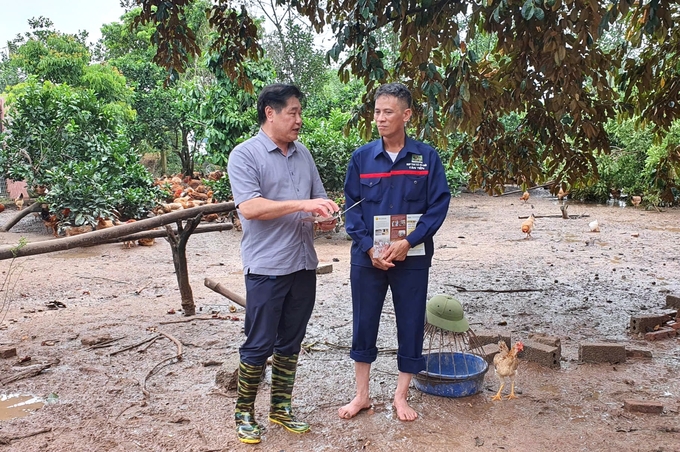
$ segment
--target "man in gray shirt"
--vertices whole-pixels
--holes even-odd
[[[328,199],[309,150],[297,140],[302,123],[301,91],[293,85],[275,84],[264,88],[257,101],[258,120],[261,128],[258,134],[236,147],[229,156],[228,173],[234,198],[243,227],[241,250],[247,294],[245,325],[246,340],[240,348],[240,363],[235,417],[238,439],[245,443],[259,443],[261,432],[254,416],[254,404],[260,379],[268,358],[273,352],[271,400],[269,420],[295,433],[305,433],[310,425],[295,418],[290,407],[299,350],[315,303],[317,257],[313,244],[314,221],[306,221],[313,215],[327,219],[340,210],[334,201]],[[333,230],[336,221],[318,222],[322,230]]]

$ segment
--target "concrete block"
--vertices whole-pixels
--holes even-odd
[[[17,356],[16,348],[14,347],[2,346],[4,347],[0,347],[0,359],[5,359],[12,358]]]
[[[660,326],[670,320],[668,314],[656,314],[652,315],[639,315],[631,316],[630,323],[630,333],[646,333],[652,331],[654,331],[656,327]]]
[[[474,334],[477,343],[480,348],[488,344],[495,344],[497,345],[500,340],[503,340],[510,349],[511,345],[511,335],[497,331],[485,330],[487,331],[475,331]]]
[[[660,340],[671,339],[676,337],[676,330],[672,328],[663,327],[656,331],[645,333],[644,338],[649,341],[655,341]]]
[[[500,350],[497,344],[498,343],[490,343],[490,344],[483,345],[482,350],[486,358],[487,363],[491,366],[493,365],[493,361],[494,357],[498,354]]]
[[[542,344],[558,348],[558,356],[561,360],[561,338],[544,334],[537,333],[535,334],[530,334],[528,339],[531,339]]]
[[[524,341],[524,350],[521,356],[521,358],[527,361],[531,361],[550,368],[560,368],[561,353],[559,348],[541,343],[532,339]]]
[[[680,296],[671,295],[667,295],[666,298],[666,307],[668,308],[672,308],[680,310]]]
[[[594,342],[592,343],[585,343],[579,344],[579,360],[583,362],[598,363],[622,363],[626,361],[626,349],[623,344],[611,343]]]
[[[642,358],[649,359],[653,358],[652,352],[649,350],[637,348],[630,347],[626,347],[626,357],[629,358]]]
[[[628,399],[624,401],[624,409],[628,411],[635,412],[647,413],[656,414],[661,414],[663,411],[663,404],[659,402],[639,400]]]
[[[323,264],[319,263],[316,270],[316,274],[327,274],[332,272],[333,270],[333,265],[329,263],[325,264]]]

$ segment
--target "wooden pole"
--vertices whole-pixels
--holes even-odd
[[[188,219],[186,223],[186,227],[182,227],[181,220],[177,222],[177,231],[179,235],[175,234],[170,225],[166,225],[167,234],[166,239],[170,244],[172,252],[176,275],[178,282],[181,298],[181,304],[185,316],[191,316],[195,315],[195,305],[193,297],[193,293],[190,285],[186,257],[186,246],[189,238],[200,222],[203,215],[199,213],[196,217]]]
[[[239,305],[245,308],[246,306],[246,299],[240,295],[233,292],[220,283],[214,280],[209,278],[205,278],[204,282],[205,286],[222,295]]]
[[[155,217],[74,236],[21,245],[0,247],[0,261],[17,257],[21,257],[97,245],[139,232],[174,223],[180,220],[191,218],[199,214],[224,213],[236,209],[233,202],[212,204],[175,211]]]

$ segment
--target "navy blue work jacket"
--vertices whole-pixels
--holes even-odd
[[[422,214],[415,230],[406,237],[412,247],[425,243],[425,256],[408,256],[403,262],[394,262],[396,267],[409,268],[428,268],[431,264],[433,252],[433,237],[442,224],[447,214],[451,195],[446,179],[444,167],[436,150],[427,144],[406,137],[405,145],[393,163],[384,149],[381,138],[361,147],[354,152],[349,164],[345,182],[345,199],[346,208],[363,199],[360,204],[345,213],[345,229],[353,240],[351,252],[351,264],[372,267],[372,261],[367,253],[373,246],[374,215],[413,214]]]

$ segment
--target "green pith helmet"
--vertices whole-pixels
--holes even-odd
[[[436,327],[449,331],[460,333],[468,331],[469,327],[468,321],[464,318],[464,314],[462,304],[454,298],[448,295],[435,295],[427,302],[426,309],[426,318],[427,322]]]

